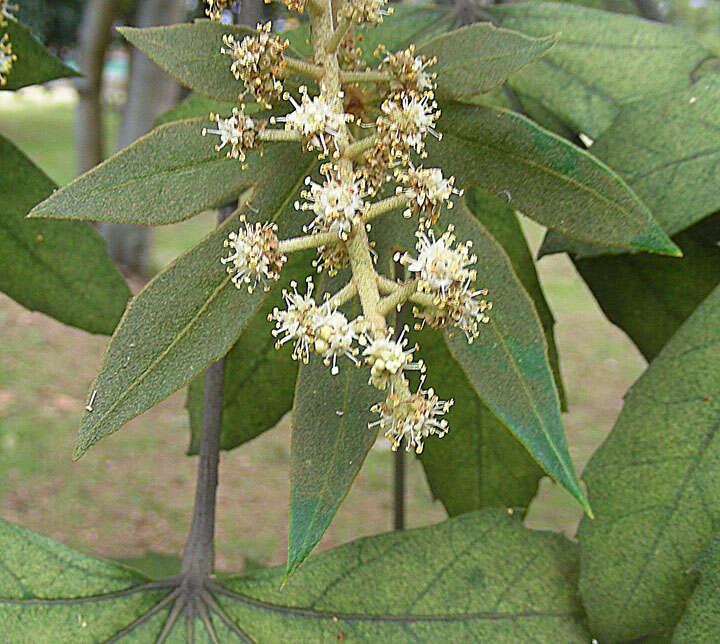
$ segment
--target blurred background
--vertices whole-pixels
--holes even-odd
[[[152,573],[172,570],[183,547],[191,512],[197,461],[184,455],[189,435],[183,389],[93,448],[80,462],[72,463],[70,456],[88,386],[96,373],[107,339],[66,327],[40,314],[28,312],[0,293],[0,516],[79,549],[127,561]],[[85,73],[78,81],[63,80],[14,92],[0,91],[0,130],[61,186],[148,131],[157,116],[183,98],[186,92],[138,52],[126,46],[114,27],[172,24],[202,17],[204,8],[199,0],[23,0],[17,15],[49,49]],[[564,419],[571,454],[579,471],[612,427],[621,407],[623,394],[645,367],[644,360],[623,333],[608,323],[566,256],[557,254],[538,262],[541,282],[557,321],[556,331],[569,407]],[[238,571],[244,567],[283,563],[286,551],[290,440],[289,419],[285,418],[274,428],[240,449],[222,454],[217,533],[218,569]],[[102,224],[100,229],[112,254],[136,291],[151,275],[193,244],[214,226],[214,214],[208,213],[183,223],[154,229]],[[392,454],[386,441],[379,440],[322,542],[322,549],[392,528]],[[576,4],[637,15],[678,25],[720,55],[720,2],[713,0],[584,0]],[[581,512],[564,492],[545,479],[525,521],[532,527],[559,530],[572,537]],[[407,527],[439,522],[446,516],[441,504],[432,500],[419,463],[407,457]],[[277,29],[293,27],[298,21],[282,11],[282,4],[265,5],[262,0],[244,0],[224,15],[227,21],[249,24],[272,18]],[[534,252],[544,232],[540,226],[523,219],[524,228]],[[450,3],[462,8],[467,0]]]

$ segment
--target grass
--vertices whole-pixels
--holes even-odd
[[[98,366],[107,339],[67,328],[42,315],[28,312],[0,294],[0,481],[0,515],[72,546],[152,568],[175,564],[177,560],[146,552],[173,554],[181,552],[190,516],[196,461],[184,456],[188,433],[182,390],[102,442],[76,464],[69,459],[88,385]],[[622,395],[643,369],[643,360],[625,336],[607,322],[567,259],[559,256],[543,259],[539,265],[542,281],[558,323],[557,333],[570,409],[564,418],[572,458],[580,470],[611,428],[621,406]],[[289,488],[290,429],[287,417],[274,430],[222,457],[217,535],[219,568],[236,571],[248,563],[281,564],[285,558]],[[73,111],[71,105],[56,105],[52,110],[33,104],[0,107],[0,132],[9,137],[57,181],[65,182],[73,177]],[[390,528],[392,455],[383,440],[378,442],[320,546],[325,548]],[[581,512],[569,496],[546,480],[527,517],[528,525],[573,534]],[[153,263],[161,267],[209,230],[213,219],[203,215],[182,224],[153,230]],[[443,507],[431,498],[418,462],[408,457],[408,525],[417,527],[444,519]],[[543,234],[539,226],[523,223],[535,249]],[[110,114],[107,145],[109,150],[118,119]],[[39,137],[37,122],[44,124]]]

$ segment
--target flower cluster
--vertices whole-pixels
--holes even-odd
[[[416,245],[418,256],[414,260],[407,252],[403,255],[396,254],[396,260],[407,266],[408,270],[417,275],[419,292],[429,294],[432,298],[431,305],[421,312],[416,310],[415,314],[433,327],[458,326],[466,335],[468,342],[472,342],[479,334],[480,325],[490,322],[487,313],[492,309],[492,303],[480,298],[487,295],[487,289],[474,289],[473,285],[476,279],[476,271],[469,267],[477,262],[477,257],[471,254],[472,242],[458,243],[453,247],[455,240],[452,224],[444,234],[437,238],[432,230],[417,232],[418,241]]]
[[[313,60],[295,60],[288,54],[288,42],[272,34],[269,22],[241,40],[225,34],[221,52],[232,59],[229,72],[267,108],[280,97],[291,104],[290,112],[271,117],[268,125],[283,124],[277,129],[256,123],[236,107],[228,118],[210,115],[215,126],[202,132],[219,136],[218,151],[226,149],[228,158],[244,160],[246,152],[266,141],[291,141],[325,161],[320,167],[320,179],[308,177],[293,207],[304,217],[303,236],[279,241],[275,224],[244,222],[224,242],[231,252],[222,259],[236,286],[250,290],[278,279],[288,252],[316,248],[315,269],[334,275],[349,266],[352,276],[342,289],[316,302],[312,278],[308,277],[305,293],[298,292],[295,281],[283,293],[284,304],[270,313],[277,348],[292,343],[292,358],[307,363],[314,353],[337,375],[343,358],[369,369],[369,383],[384,393],[384,401],[372,408],[380,416],[369,427],[382,429],[394,448],[422,451],[425,438],[445,435],[449,425],[443,417],[454,402],[440,400],[432,388],[424,389],[425,364],[415,357],[419,346],[409,343],[407,326],[396,336],[387,319],[388,313],[408,301],[416,305],[414,312],[423,325],[460,327],[471,343],[487,319],[492,304],[483,299],[487,291],[475,288],[477,259],[469,242],[457,243],[451,226],[437,239],[432,228],[443,209],[451,209],[453,197],[463,193],[439,168],[417,166],[417,157],[424,158],[427,135],[442,138],[437,129],[440,112],[434,98],[435,76],[430,67],[437,61],[416,54],[414,46],[389,54],[381,47],[375,52],[380,61],[376,70],[366,69],[353,24],[376,24],[392,12],[384,0],[356,0],[342,4],[339,22],[318,18],[331,7],[316,2],[310,15],[313,38],[320,37]],[[377,255],[368,237],[371,219],[394,211],[400,206],[405,217],[418,216],[417,256],[395,254],[395,259],[405,265],[411,279],[402,285],[376,273]],[[305,74],[320,85],[316,95],[302,84],[293,95],[282,87],[289,71]],[[364,314],[350,320],[339,307],[357,296]],[[304,12],[308,0],[285,0],[289,9]],[[395,184],[395,195],[383,199],[377,196],[389,181]],[[420,372],[420,385],[410,390],[411,372]],[[214,14],[223,9],[226,3],[210,2]]]
[[[220,136],[220,143],[215,146],[215,150],[219,151],[229,146],[226,154],[227,158],[239,159],[241,163],[245,161],[247,151],[258,146],[259,140],[259,132],[263,130],[263,126],[244,114],[244,104],[239,108],[233,108],[231,117],[222,118],[217,114],[210,114],[209,120],[217,124],[217,128],[203,128],[202,135],[213,134]]]
[[[18,57],[13,53],[9,35],[6,33],[0,36],[0,86],[4,86],[7,82],[8,75]],[[0,27],[6,27],[8,24],[7,20],[16,20],[12,12],[18,9],[17,5],[10,5],[8,0],[0,0]]]
[[[221,259],[222,263],[227,265],[227,272],[232,276],[231,281],[239,288],[246,284],[248,292],[252,293],[259,283],[265,290],[269,290],[268,282],[278,280],[283,266],[287,259],[279,250],[279,241],[277,237],[277,225],[268,223],[248,223],[243,216],[239,219],[241,225],[237,233],[231,232],[223,245],[231,250],[230,255]]]
[[[290,43],[270,34],[272,26],[269,21],[265,25],[257,24],[257,35],[247,36],[238,42],[232,35],[223,35],[223,42],[225,46],[220,49],[221,53],[230,56],[233,62],[230,67],[231,71],[237,80],[241,80],[257,100],[261,104],[268,109],[272,107],[272,101],[281,98],[283,91],[283,85],[281,79],[284,75],[284,53]]]
[[[231,0],[206,0],[207,6],[205,10],[206,15],[213,21],[219,21],[222,19],[224,11],[228,8],[231,3]]]

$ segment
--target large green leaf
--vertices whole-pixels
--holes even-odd
[[[550,644],[590,641],[575,590],[576,566],[572,544],[555,534],[535,532],[524,528],[518,520],[499,510],[485,510],[452,519],[433,527],[366,538],[310,559],[280,591],[282,571],[268,570],[224,582],[229,596],[219,596],[220,604],[252,640],[262,642],[328,642],[341,641],[374,643],[433,642],[487,642],[511,644],[529,641]]]
[[[454,404],[446,416],[450,431],[440,440],[428,440],[420,457],[433,496],[441,501],[450,516],[454,516],[489,506],[512,508],[524,511],[536,493],[543,471],[531,457],[525,448],[481,401],[462,370],[451,355],[440,332],[426,328],[419,337],[421,352],[434,388],[441,399],[454,399]]]
[[[602,641],[625,641],[667,631],[678,619],[696,581],[688,572],[720,526],[720,479],[717,464],[720,454],[720,347],[717,330],[720,326],[720,288],[716,288],[675,334],[626,396],[624,407],[609,438],[592,458],[584,473],[596,517],[594,521],[583,520],[579,532],[582,565],[580,587],[595,636]]]
[[[174,121],[195,118],[207,118],[210,113],[217,113],[221,115],[229,115],[237,103],[232,103],[211,99],[192,91],[187,97],[160,115],[154,122],[154,128]],[[246,105],[245,113],[249,115],[257,104]]]
[[[375,442],[376,431],[368,429],[368,423],[374,419],[370,409],[383,395],[367,383],[368,370],[356,368],[349,360],[341,360],[339,373],[333,376],[320,357],[314,354],[309,364],[300,366],[296,390],[291,451],[291,481],[290,524],[287,569],[288,574],[292,573],[305,559],[321,538],[346,495],[369,450]]]
[[[592,153],[603,160],[621,175],[650,209],[657,221],[669,235],[675,234],[720,208],[720,76],[709,74],[704,76],[691,87],[656,96],[622,106],[615,121],[592,145]]]
[[[647,359],[652,360],[685,320],[720,281],[720,216],[716,215],[676,235],[673,239],[683,252],[683,258],[670,258],[647,254],[630,254],[574,259],[575,265],[609,320],[625,331]]]
[[[16,90],[26,86],[37,84],[60,78],[79,76],[77,72],[63,63],[60,59],[50,54],[25,26],[15,20],[7,20],[8,25],[0,30],[0,37],[6,33],[9,38],[12,48],[12,52],[18,57],[8,75],[7,82],[0,90]]]
[[[650,213],[626,184],[611,169],[588,153],[518,114],[504,109],[475,105],[451,103],[443,105],[443,113],[437,125],[444,139],[428,143],[429,164],[440,166],[446,173],[455,175],[459,186],[475,185],[491,193],[505,192],[514,208],[552,229],[584,241],[625,249],[646,250],[673,255],[680,252],[653,219]]]
[[[167,643],[202,642],[326,642],[489,641],[509,644],[521,641],[570,644],[590,641],[577,593],[577,559],[574,546],[559,535],[529,530],[502,511],[488,510],[452,519],[437,526],[361,539],[313,558],[281,589],[284,572],[280,567],[211,583],[203,602],[210,614],[207,621],[213,633],[197,618],[189,624],[195,633],[188,632],[188,622],[182,613],[173,616],[173,589],[159,588],[126,568],[78,553],[55,542],[4,522],[0,525],[0,630],[7,641],[79,644],[114,641],[148,644],[158,641],[164,629]]]
[[[556,43],[556,37],[550,36],[541,39],[531,38],[517,32],[498,28],[486,23],[471,25],[435,38],[420,48],[418,53],[429,58],[436,57],[438,62],[432,67],[432,71],[437,74],[437,94],[443,98],[458,98],[488,92],[505,81],[509,75],[542,56]]]
[[[45,313],[64,323],[95,333],[111,334],[126,307],[130,291],[106,253],[104,241],[89,224],[72,222],[41,222],[24,219],[27,212],[56,188],[55,184],[8,140],[0,136],[0,289],[27,308]]]
[[[488,289],[493,305],[489,323],[482,328],[479,337],[470,345],[462,333],[447,333],[447,341],[451,352],[462,368],[480,398],[523,444],[548,474],[565,487],[589,510],[573,469],[563,431],[559,398],[549,363],[547,345],[541,323],[531,300],[514,272],[508,256],[488,232],[470,213],[462,200],[458,200],[451,219],[459,240],[473,240],[473,248],[478,256],[477,267],[478,283]]]
[[[716,535],[711,543],[701,556],[695,567],[700,574],[700,581],[693,594],[688,602],[683,615],[673,634],[672,644],[714,644],[717,640],[720,629],[720,596],[717,591],[720,584],[720,537]]]
[[[554,331],[555,321],[540,284],[530,249],[514,212],[501,200],[475,188],[469,188],[466,192],[465,201],[468,208],[503,248],[510,259],[513,270],[532,299],[544,329],[550,361],[563,408],[567,407],[560,369],[559,360]]]
[[[418,46],[435,36],[448,30],[452,25],[454,13],[451,8],[444,6],[405,6],[395,3],[392,16],[375,26],[354,28],[357,42],[365,53],[364,58],[369,65],[375,62],[371,56],[378,46],[382,45],[389,51],[395,51],[406,48],[411,44]],[[312,55],[312,48],[309,41],[310,37],[309,23],[305,22],[297,28],[282,33],[282,37],[287,37],[293,47],[307,57]]]
[[[617,115],[620,104],[674,88],[688,88],[693,70],[711,53],[690,39],[687,33],[669,26],[636,18],[560,3],[530,2],[489,7],[485,10],[501,25],[537,37],[561,32],[559,43],[535,65],[514,75],[510,81],[512,87],[536,99],[578,130],[594,138],[606,129]]]
[[[287,351],[277,351],[267,316],[276,307],[282,308],[282,290],[292,279],[302,284],[311,264],[312,251],[292,255],[283,269],[280,281],[246,325],[237,341],[227,355],[225,361],[223,408],[221,438],[221,449],[229,450],[241,445],[273,427],[292,407],[298,366]],[[204,373],[198,375],[190,384],[186,406],[189,412],[191,436],[188,454],[197,454],[202,430],[202,413],[204,382]]]
[[[265,199],[264,195],[285,190],[289,180],[294,186],[295,174],[278,169],[308,167],[310,155],[304,155],[299,145],[275,144],[268,145],[262,158],[253,153],[248,159],[249,167],[243,170],[240,162],[214,150],[215,142],[212,137],[201,137],[201,130],[210,123],[206,118],[178,121],[159,127],[96,167],[59,190],[32,210],[31,216],[91,220],[150,225],[160,225],[181,221],[238,196],[246,188],[253,187],[256,199]]]
[[[92,386],[95,396],[93,410],[83,416],[75,456],[82,455],[94,442],[114,431],[185,384],[212,362],[227,353],[267,296],[258,288],[252,295],[234,286],[219,259],[226,254],[223,243],[230,230],[239,226],[236,214],[161,272],[134,298],[114,334],[103,360],[99,374]],[[258,217],[265,221],[279,221],[283,237],[297,234],[303,222],[292,206],[293,199],[316,161],[310,154],[278,175],[272,190],[257,191],[245,210],[249,220]],[[276,170],[265,166],[265,173],[272,176]]]

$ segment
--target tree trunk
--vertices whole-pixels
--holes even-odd
[[[240,24],[255,27],[257,23],[262,22],[264,17],[264,4],[263,0],[242,0],[239,16]]]
[[[127,98],[117,142],[117,149],[123,149],[150,130],[156,117],[177,102],[179,89],[176,83],[139,50],[134,47],[131,52]],[[149,251],[150,231],[147,227],[122,224],[99,223],[98,229],[106,240],[108,252],[115,262],[127,272],[138,275],[147,275],[149,267],[148,255]],[[184,20],[185,0],[141,0],[137,10],[136,27],[147,27],[177,23]]]
[[[85,172],[103,160],[103,137],[101,97],[103,68],[106,50],[110,40],[112,23],[116,0],[89,0],[84,10],[79,35],[79,61],[83,76],[76,81],[78,97],[76,135],[77,163],[78,174]]]

